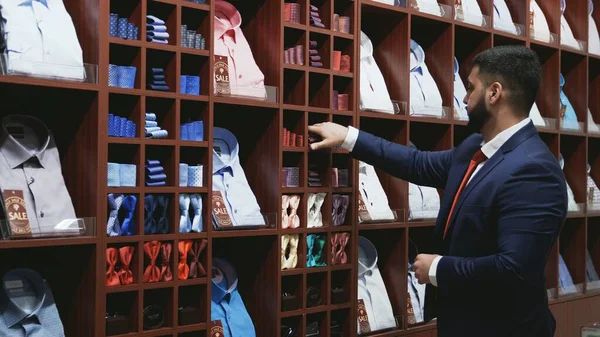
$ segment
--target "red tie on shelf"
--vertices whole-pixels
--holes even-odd
[[[119,251],[121,266],[119,273],[119,278],[122,285],[126,285],[133,284],[134,280],[132,272],[130,269],[131,262],[135,249],[133,246],[120,247]]]
[[[116,270],[116,265],[118,261],[118,252],[116,248],[108,248],[106,251],[106,258],[108,266],[106,273],[106,286],[117,286],[121,284],[118,274]]]
[[[202,239],[201,241],[197,241],[193,243],[191,251],[192,258],[191,260],[189,277],[192,278],[202,277],[206,276],[206,271],[200,260],[200,257],[207,245],[207,239]]]
[[[158,257],[160,251],[161,243],[157,241],[152,241],[144,244],[144,250],[146,255],[149,260],[149,264],[146,268],[144,272],[144,276],[143,281],[148,283],[157,282],[160,280],[161,273],[159,268],[156,264],[156,260]]]
[[[166,243],[162,245],[161,250],[162,261],[161,270],[161,275],[160,277],[161,281],[166,282],[173,280],[173,275],[171,270],[170,261],[172,250],[172,244],[170,243]]]
[[[189,275],[190,269],[187,263],[187,257],[191,249],[192,245],[192,241],[189,240],[179,241],[178,249],[179,253],[178,274],[178,279],[183,280],[188,279]]]
[[[449,227],[450,220],[452,216],[454,208],[459,197],[464,188],[478,165],[487,159],[487,158],[480,148],[474,155],[471,160],[467,170],[464,176],[460,186],[457,191],[450,210],[445,227],[443,237],[445,240]]]

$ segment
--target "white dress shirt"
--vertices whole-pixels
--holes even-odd
[[[580,49],[579,43],[575,37],[573,32],[569,24],[564,15],[564,12],[566,8],[566,0],[561,0],[561,38],[561,45],[569,46],[576,49]]]
[[[412,306],[414,315],[417,323],[424,322],[424,311],[426,284],[419,284],[417,277],[413,271],[408,271],[408,288]]]
[[[482,12],[479,5],[477,0],[462,0],[462,4],[463,14],[464,18],[463,21],[474,25],[481,26],[485,24]]]
[[[536,104],[535,101],[531,109],[529,117],[530,117],[534,124],[534,125],[539,126],[546,127],[547,125],[540,112]]]
[[[576,212],[580,211],[579,206],[576,201],[574,195],[574,194],[568,183],[569,182],[566,182],[568,198],[568,211],[571,212]],[[560,154],[559,161],[559,165],[560,163],[561,170],[564,170],[564,158],[562,154]]]
[[[373,166],[359,160],[359,191],[372,221],[389,220],[395,220],[395,216],[390,208],[387,196],[380,182],[376,172]]]
[[[464,100],[467,94],[465,86],[460,76],[459,71],[459,64],[455,56],[454,59],[454,108],[458,116],[454,116],[461,120],[468,120],[468,115],[466,107]]]
[[[600,128],[598,124],[596,124],[591,113],[591,110],[588,108],[587,112],[588,116],[587,115],[588,120],[587,131],[589,132],[600,133]]]
[[[597,25],[592,15],[593,11],[593,4],[592,0],[589,0],[589,16],[588,18],[589,22],[588,29],[589,27],[588,44],[588,49],[589,53],[594,53],[592,54],[600,55],[600,36]]]
[[[408,220],[434,219],[437,218],[440,206],[440,200],[439,195],[436,189],[428,186],[420,186],[409,182],[409,215]]]
[[[493,19],[495,29],[500,30],[514,34],[519,34],[518,30],[513,21],[512,16],[508,7],[504,0],[494,0],[494,21]]]
[[[2,11],[4,36],[8,58],[7,71],[11,73],[44,77],[59,78],[81,81],[85,79],[85,73],[82,50],[71,18],[64,5],[62,0],[0,0],[0,7]]]
[[[441,118],[443,113],[443,102],[442,97],[435,81],[428,69],[425,60],[425,52],[418,43],[411,39],[410,72],[410,95],[411,115],[429,116]]]
[[[361,110],[371,110],[379,112],[394,114],[394,108],[383,75],[376,62],[373,56],[373,44],[367,35],[361,31],[361,39],[360,78],[360,106]]]
[[[378,256],[376,248],[367,238],[359,235],[358,260],[358,299],[364,301],[369,321],[371,331],[377,331],[390,328],[394,328],[397,326],[394,314],[383,279],[377,265],[378,260]],[[360,326],[358,326],[358,333],[360,336]]]
[[[439,16],[443,16],[442,10],[437,1],[435,0],[411,0],[414,4],[418,6],[418,10],[421,12],[433,15]]]
[[[531,10],[533,17],[533,24],[534,28],[533,29],[532,36],[537,40],[546,42],[551,43],[551,34],[547,20],[542,10],[539,6],[535,0],[531,0]]]

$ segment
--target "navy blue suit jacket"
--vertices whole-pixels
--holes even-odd
[[[554,337],[555,321],[548,307],[545,274],[545,268],[549,253],[555,243],[566,218],[567,208],[567,195],[565,179],[557,160],[539,136],[533,124],[529,123],[510,138],[478,171],[462,192],[453,213],[446,239],[441,238],[453,200],[473,155],[481,146],[482,136],[478,134],[470,136],[457,148],[445,151],[426,152],[395,144],[361,131],[351,155],[396,177],[417,184],[445,190],[434,232],[434,253],[444,256],[438,264],[436,275],[438,287],[427,285],[425,305],[425,320],[438,317],[438,337],[451,337],[491,336],[498,337]]]

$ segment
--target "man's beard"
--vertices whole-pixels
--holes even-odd
[[[490,114],[485,105],[485,102],[483,98],[480,98],[476,104],[468,113],[469,120],[467,126],[471,131],[476,133],[480,133],[483,126],[488,119]]]

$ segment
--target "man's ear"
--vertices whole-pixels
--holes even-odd
[[[498,82],[493,82],[489,89],[490,94],[489,95],[489,103],[492,104],[496,104],[504,93],[503,92],[503,88],[502,84]]]

